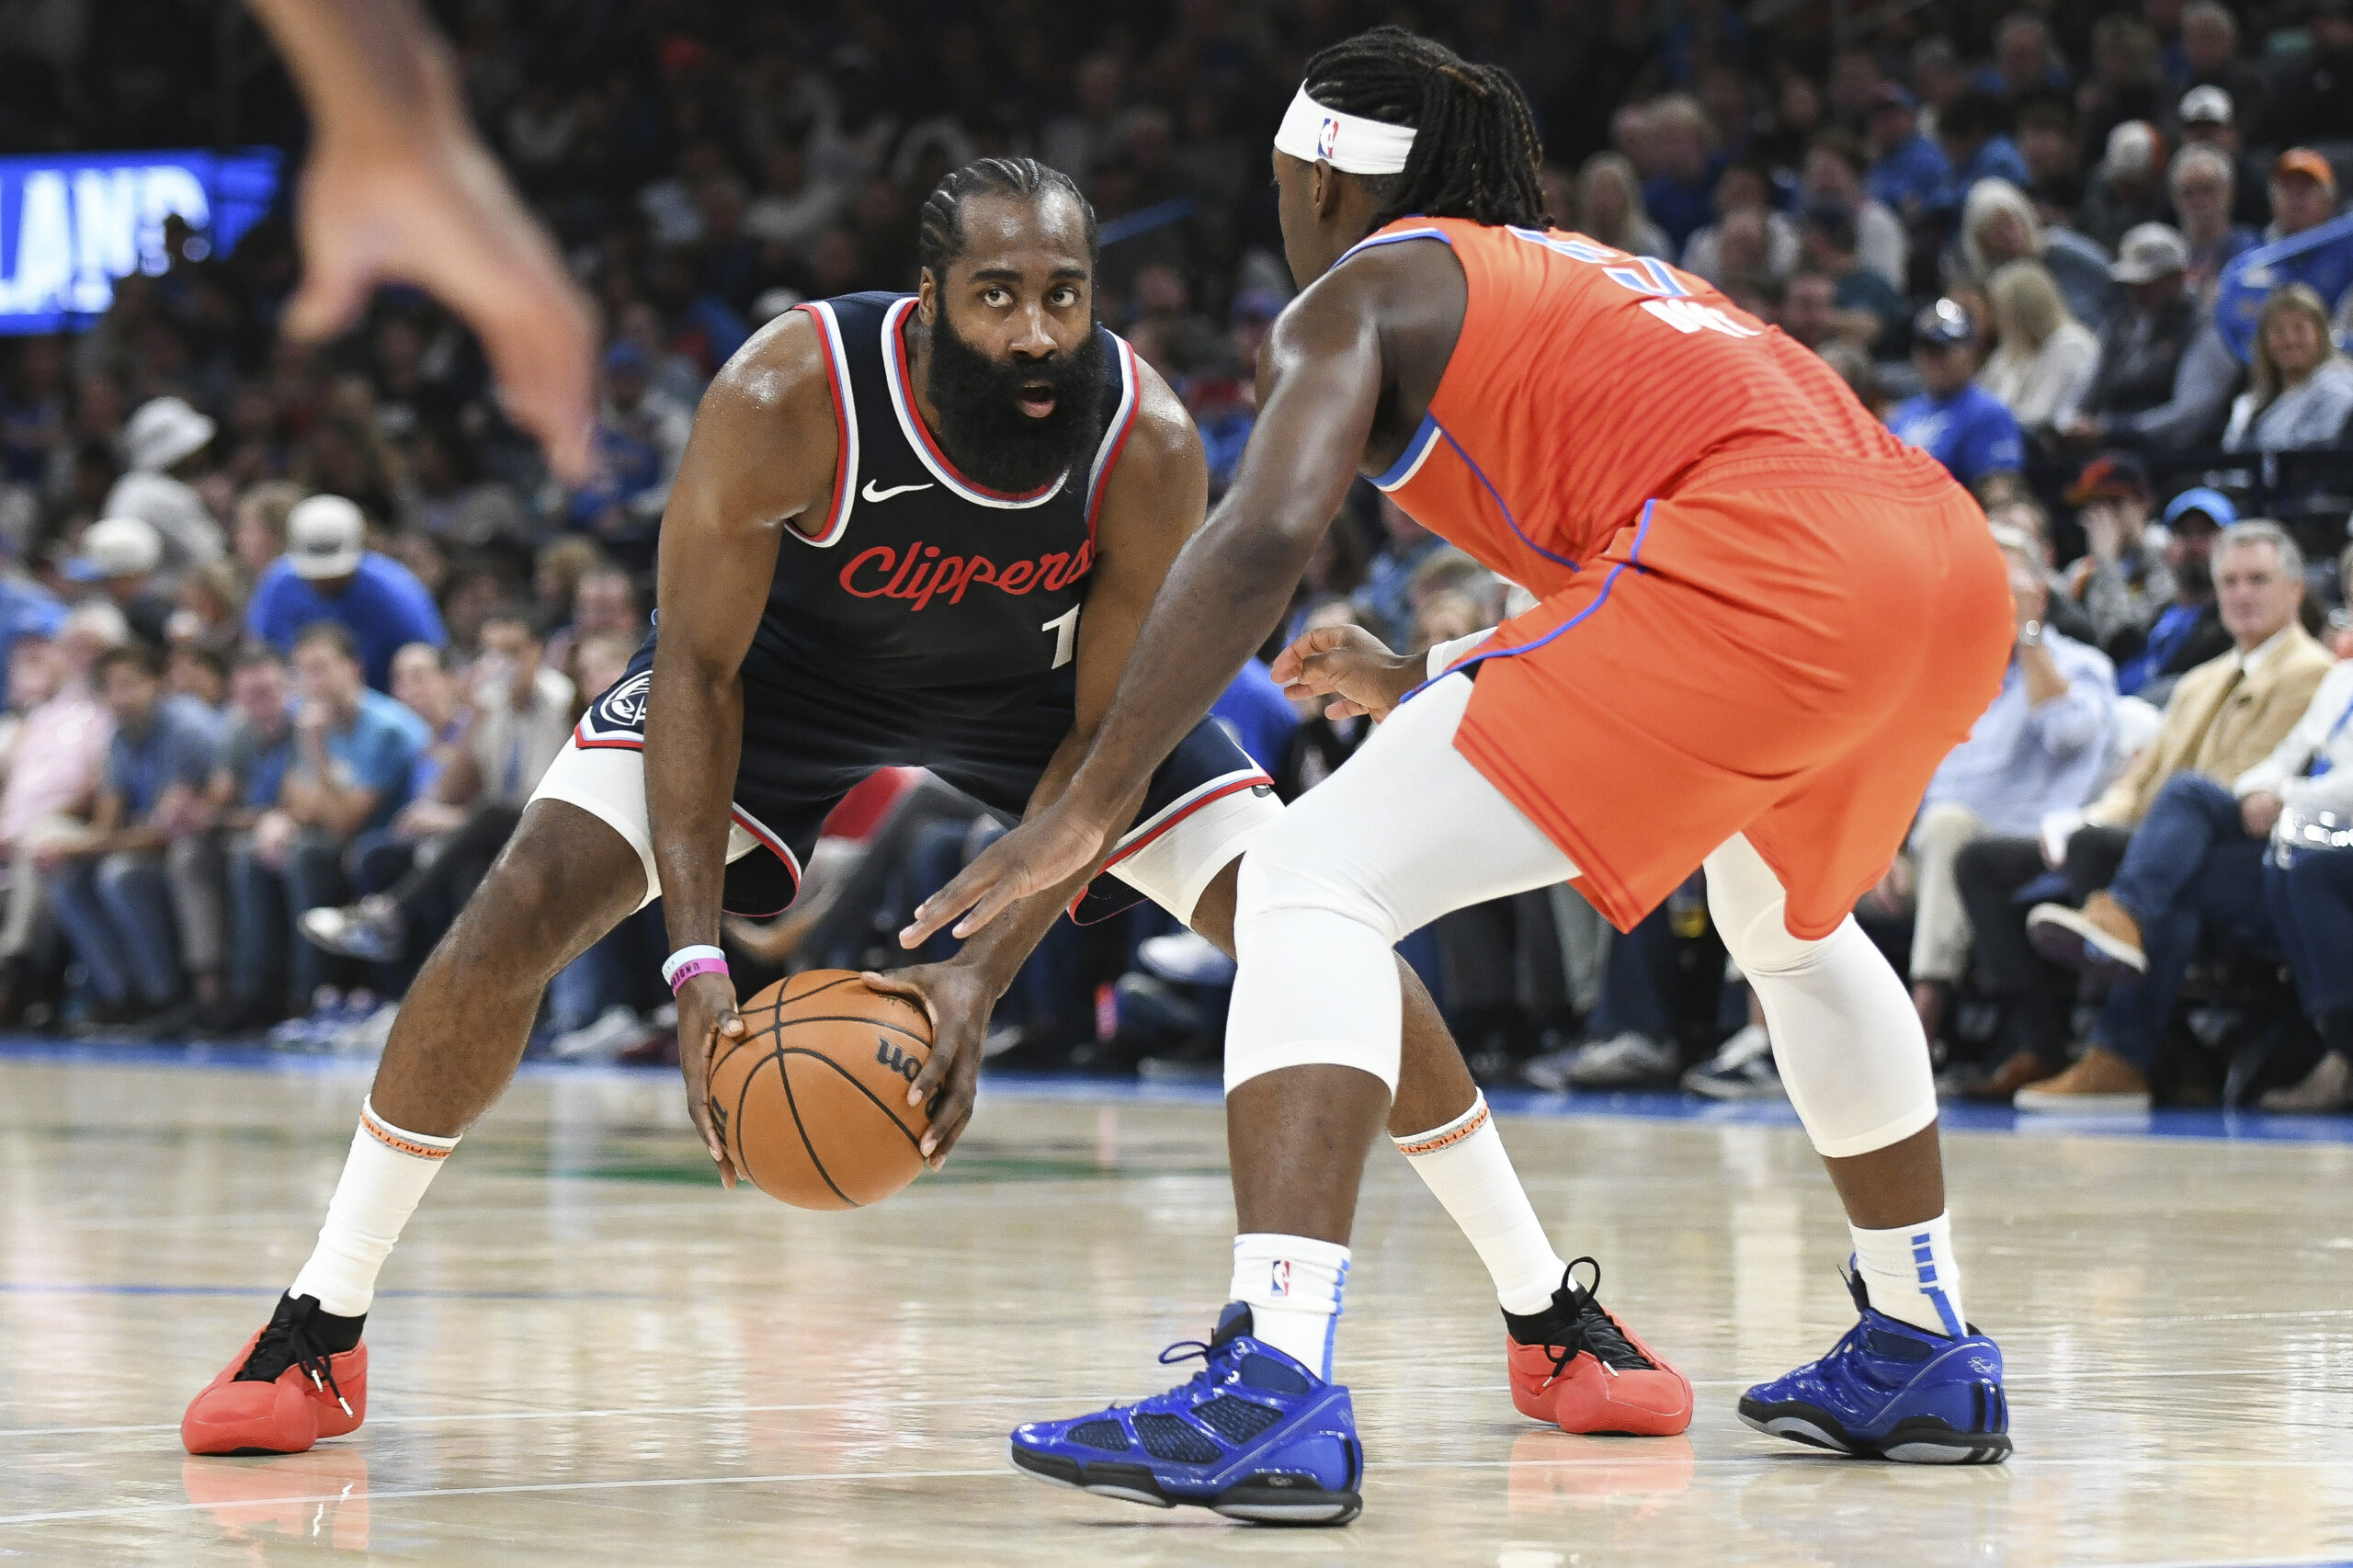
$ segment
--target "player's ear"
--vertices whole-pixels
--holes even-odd
[[[938,289],[938,278],[928,267],[920,269],[917,295],[916,315],[926,329],[936,324]]]

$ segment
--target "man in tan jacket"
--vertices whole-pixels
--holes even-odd
[[[2201,925],[2200,889],[2229,869],[2209,860],[2214,855],[2254,862],[2275,815],[2233,795],[2233,782],[2265,759],[2299,721],[2335,661],[2297,622],[2303,589],[2302,559],[2290,537],[2275,523],[2239,524],[2222,536],[2212,558],[2222,619],[2235,642],[2233,651],[2192,670],[2178,684],[2158,737],[2086,814],[2093,825],[2134,828],[2110,887],[2090,894],[2079,911],[2056,903],[2038,906],[2027,918],[2029,939],[2045,956],[2115,981],[2084,1056],[2070,1069],[2016,1096],[2019,1109],[2082,1112],[2145,1110],[2150,1102],[2148,1075]]]

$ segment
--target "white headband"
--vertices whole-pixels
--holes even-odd
[[[1370,119],[1323,106],[1310,97],[1302,84],[1288,108],[1273,140],[1277,150],[1306,162],[1324,161],[1339,171],[1366,176],[1392,175],[1404,171],[1415,134],[1415,129]]]

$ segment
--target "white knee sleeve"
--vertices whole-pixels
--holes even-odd
[[[1225,1078],[1228,1092],[1255,1076],[1293,1065],[1337,1064],[1370,1073],[1394,1091],[1400,1064],[1401,994],[1392,948],[1401,937],[1449,910],[1567,880],[1577,874],[1569,860],[1453,747],[1453,737],[1472,692],[1469,677],[1454,675],[1431,687],[1392,716],[1335,776],[1293,804],[1253,843],[1240,871],[1235,932],[1239,968],[1227,1029]]]
[[[1763,1009],[1783,1084],[1818,1153],[1838,1159],[1871,1153],[1918,1132],[1936,1119],[1937,1105],[1927,1047],[1916,1013],[1893,969],[1850,916],[1824,939],[1805,940],[1788,932],[1780,882],[1744,836],[1734,836],[1706,862],[1710,910],[1729,953],[1749,980]]]

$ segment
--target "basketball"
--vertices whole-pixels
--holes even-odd
[[[739,1009],[746,1032],[732,1042],[723,1040],[710,1073],[707,1091],[712,1122],[739,1174],[773,1198],[798,1208],[824,1210],[858,1208],[881,1201],[909,1184],[925,1166],[918,1144],[928,1126],[927,1108],[906,1105],[906,1091],[928,1059],[932,1030],[923,1008],[908,1000],[870,991],[855,972],[824,969],[794,975],[759,993]]]

